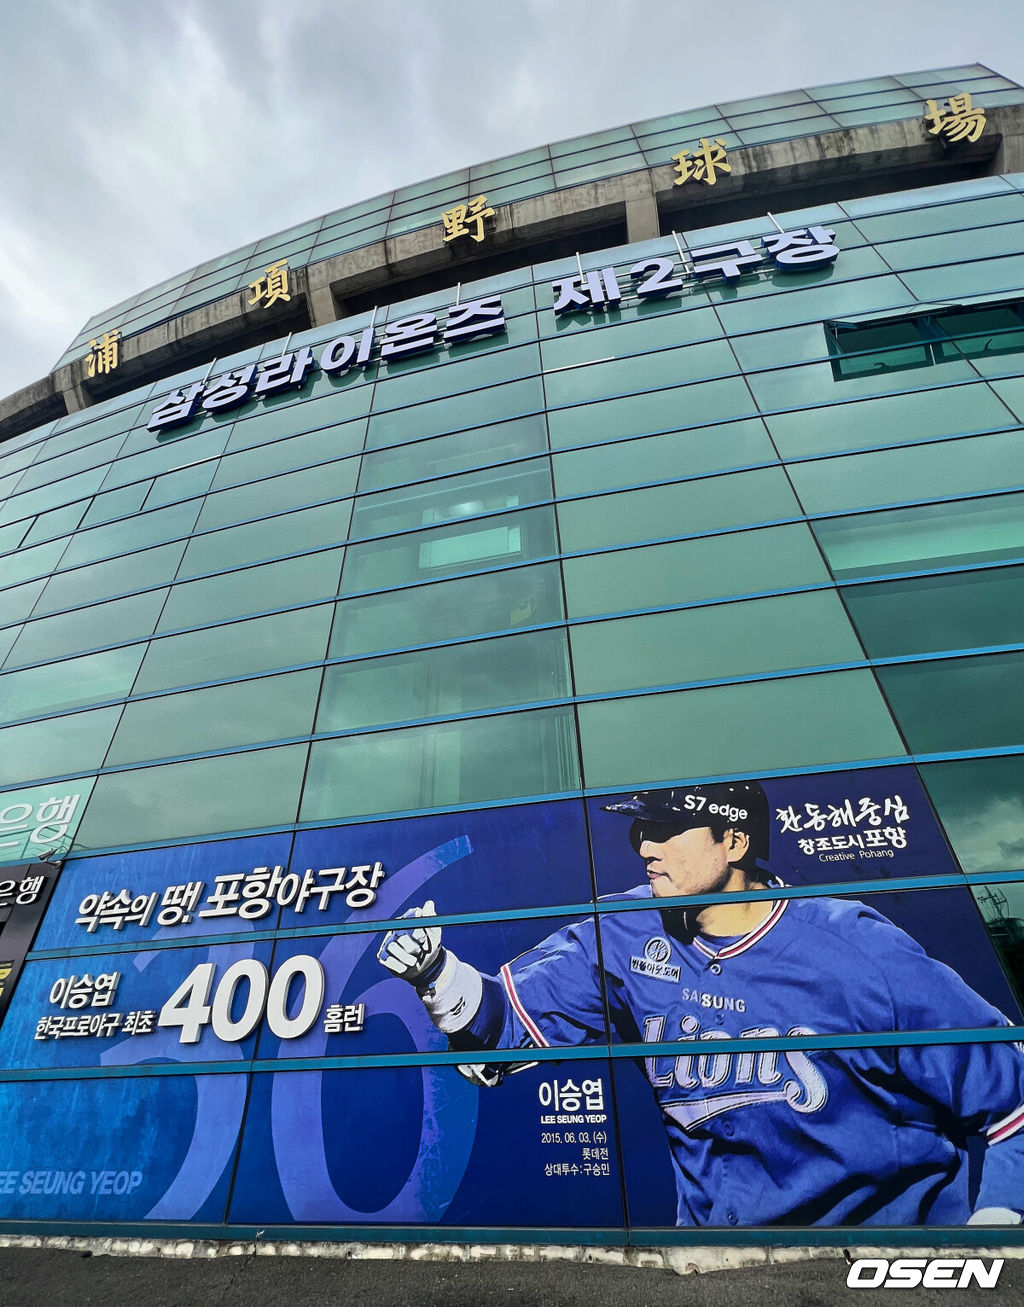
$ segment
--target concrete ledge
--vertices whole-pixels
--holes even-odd
[[[276,1240],[210,1240],[123,1238],[82,1238],[71,1236],[0,1235],[0,1247],[64,1250],[111,1256],[198,1259],[263,1256],[402,1261],[543,1263],[560,1262],[666,1270],[682,1275],[818,1260],[852,1261],[861,1258],[886,1258],[891,1260],[908,1255],[908,1245],[831,1247],[815,1244],[646,1247],[621,1248],[552,1244],[411,1243],[311,1242]],[[913,1257],[958,1257],[1024,1259],[1024,1244],[958,1247],[943,1245],[912,1246]]]

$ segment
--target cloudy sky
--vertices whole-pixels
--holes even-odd
[[[548,141],[707,103],[883,73],[980,62],[1024,83],[1024,22],[1020,0],[817,0],[816,4],[753,0],[513,0],[476,4],[451,0],[98,0],[39,0],[6,9],[1,82],[6,163],[0,197],[0,397],[46,374],[89,316],[137,291],[252,239],[388,189]]]

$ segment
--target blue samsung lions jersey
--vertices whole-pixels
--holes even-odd
[[[679,1225],[963,1224],[969,1216],[966,1136],[981,1135],[988,1139],[976,1208],[1001,1207],[1024,1213],[1024,1055],[1017,1044],[1000,1043],[809,1051],[687,1054],[686,1041],[1000,1026],[1007,1019],[887,919],[860,903],[827,899],[779,901],[755,930],[733,941],[688,935],[679,909],[605,914],[601,927],[603,964],[615,1033],[625,1042],[680,1042],[680,1053],[647,1057],[643,1064],[668,1136],[678,1195]],[[486,979],[484,1001],[466,1036],[488,1048],[572,1045],[605,1038],[595,925],[591,919],[563,929],[502,968],[500,980]],[[621,898],[650,897],[643,886]]]

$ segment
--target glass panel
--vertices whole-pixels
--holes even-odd
[[[106,760],[107,766],[283,739],[307,734],[312,726],[321,672],[317,669],[207,688],[127,704]]]
[[[301,604],[308,601],[333,597],[336,593],[343,550],[339,549],[251,568],[247,570],[180,584],[172,588],[158,627],[162,631],[195,626]]]
[[[838,598],[833,592],[820,591],[655,614],[618,621],[590,623],[570,629],[577,694],[596,694],[750,675],[772,671],[861,660],[864,655]]]
[[[183,814],[188,814],[189,832],[195,836],[278,826],[294,820],[308,746],[302,744],[99,776],[77,838],[80,847],[97,848],[181,838]]]
[[[1024,195],[1008,193],[986,198],[979,198],[957,203],[925,205],[896,213],[857,218],[857,226],[872,243],[939,232],[965,229],[1002,222],[1010,222],[1024,217]],[[969,233],[965,231],[965,238],[969,240]]]
[[[36,617],[67,608],[78,607],[139,589],[164,584],[174,577],[185,547],[184,542],[162,546],[60,574],[49,580],[35,610]]]
[[[896,442],[921,441],[936,437],[1003,427],[1013,424],[1013,417],[983,383],[926,391],[920,391],[770,416],[765,420],[784,459]]]
[[[288,666],[323,660],[334,606],[326,605],[296,610],[240,623],[224,625],[152,641],[148,647],[134,689],[139,694],[274,670]]]
[[[781,468],[770,468],[559,504],[558,517],[563,550],[574,552],[674,536],[693,535],[703,532],[800,515],[800,511],[785,475]]]
[[[250,564],[257,561],[342,543],[346,540],[352,500],[284,514],[264,520],[195,537],[189,542],[178,575],[182,578]]]
[[[248,519],[264,517],[280,511],[282,507],[298,507],[305,504],[338,500],[350,495],[354,489],[358,469],[356,459],[347,459],[268,479],[235,489],[222,491],[207,497],[198,519],[197,530],[204,530]]]
[[[926,301],[959,300],[986,294],[1004,294],[1013,289],[1024,287],[1024,256],[1016,256],[971,262],[954,262],[949,265],[904,273],[902,279],[918,300]]]
[[[61,571],[110,556],[130,553],[165,540],[187,536],[194,527],[200,504],[196,501],[179,504],[78,533],[69,544],[61,560]]]
[[[126,457],[122,457],[107,471],[102,483],[105,490],[127,486],[138,481],[166,473],[222,453],[231,429],[229,422],[219,426],[208,424],[199,432],[158,444],[152,434],[146,431],[147,443],[143,444],[143,432],[136,433],[141,450]]]
[[[153,482],[145,480],[117,490],[105,492],[94,497],[82,521],[82,526],[86,528],[133,514],[141,509]],[[214,458],[210,463],[210,476],[216,463]]]
[[[545,458],[467,474],[362,497],[356,503],[352,517],[351,536],[357,538],[388,534],[427,525],[475,517],[483,513],[522,506],[550,499],[552,494],[549,464]]]
[[[87,501],[83,500],[39,515],[24,538],[24,546],[32,546],[38,542],[55,538],[74,531],[79,525],[87,507]],[[0,529],[0,535],[4,531],[12,533],[10,538],[24,534],[24,523],[15,523],[8,527]]]
[[[418,482],[430,477],[513,460],[544,451],[547,445],[546,423],[542,414],[490,426],[480,427],[450,435],[398,446],[363,455],[358,488],[361,492],[383,489],[397,484]]]
[[[368,450],[464,428],[484,425],[544,408],[543,388],[539,378],[531,378],[477,392],[420,404],[413,407],[375,416],[370,422],[366,442]]]
[[[314,742],[301,812],[301,820],[327,820],[436,806],[484,802],[561,792],[578,787],[577,751],[571,708],[556,708]]]
[[[572,326],[566,326],[566,319],[556,320],[557,336],[545,338],[540,344],[545,371],[629,356],[718,337],[723,333],[711,308],[684,309],[678,300],[644,305],[646,316],[612,327],[601,326],[599,316],[570,319]],[[639,384],[631,389],[643,389]]]
[[[338,665],[326,669],[317,731],[347,730],[518,705],[533,704],[570,695],[568,660],[564,630],[549,630]]]
[[[559,497],[580,494],[590,494],[648,481],[700,475],[732,468],[778,462],[777,456],[761,419],[740,421],[724,425],[606,444],[568,453],[556,454],[553,459],[555,483]]]
[[[968,873],[1014,870],[1024,867],[1024,757],[1012,756],[977,759],[922,766],[920,772],[962,868]]]
[[[987,656],[877,668],[877,673],[911,750],[920,753],[1001,746],[1019,743],[1024,731],[1024,697],[1020,693],[1024,654],[993,654]]]
[[[718,340],[692,345],[547,373],[545,381],[548,404],[552,406],[584,402],[599,397],[642,391],[707,377],[725,376],[737,371],[736,361],[728,342]]]
[[[856,576],[868,576],[929,568],[950,567],[1024,557],[1024,495],[1008,495],[996,498],[944,503],[815,522],[812,527],[836,577],[841,580]]]
[[[326,428],[337,432],[340,455],[360,448],[359,432],[366,426],[362,419],[369,408],[373,386],[365,383],[346,389],[336,389],[298,404],[292,402],[264,408],[233,425],[227,447],[228,452],[260,446],[291,436]],[[339,334],[343,331],[344,323],[335,325]],[[328,382],[335,386],[342,384],[327,377]],[[348,429],[352,420],[355,430]]]
[[[239,452],[227,454],[221,459],[212,483],[213,490],[287,473],[305,466],[325,463],[361,451],[364,425],[361,420],[310,432],[303,435],[245,448]]]
[[[994,258],[999,256],[1016,254],[1020,248],[1019,230],[1014,222],[1000,226],[982,227],[890,243],[880,247],[880,252],[890,267],[897,271],[933,266],[943,266],[969,259]]]
[[[1007,644],[1024,643],[1024,567],[1009,567],[961,574],[925,577],[887,584],[852,587],[844,591],[845,601],[869,656],[882,657]]]
[[[834,764],[903,755],[903,748],[871,673],[865,670],[848,671],[582,704],[578,706],[586,785],[598,787],[635,787],[717,775],[756,775],[770,770]]]
[[[788,468],[793,484],[809,513],[823,513],[871,506],[886,501],[897,502],[923,498],[972,494],[997,489],[1020,480],[1022,437],[1020,430],[1002,433],[793,465]]]
[[[488,351],[470,358],[460,358],[456,367],[449,360],[438,363],[429,355],[422,358],[399,359],[381,364],[381,376],[387,379],[387,385],[378,384],[374,397],[374,416],[393,409],[439,399],[454,392],[482,390],[487,387],[540,372],[539,350],[532,344],[510,349],[495,348],[494,342],[487,342]],[[403,305],[402,311],[392,310],[389,316],[392,321],[408,316]],[[442,295],[445,305],[454,301],[454,293]]]
[[[591,443],[596,439],[613,440],[622,437],[697,426],[736,417],[754,415],[755,406],[745,382],[739,379],[725,379],[602,402],[601,406],[585,405],[551,412],[548,419],[551,444],[556,449]]]
[[[7,667],[40,661],[104,646],[143,638],[151,634],[168,591],[161,589],[26,623],[5,663]]]
[[[331,657],[359,655],[416,644],[426,644],[560,620],[563,614],[557,563],[487,573],[447,582],[339,602],[330,651]]]
[[[0,730],[0,785],[26,784],[37,779],[66,774],[80,774],[94,771],[100,764],[121,712],[120,705]]]
[[[39,578],[33,581],[0,592],[0,619],[4,624],[21,622],[31,613],[39,597],[47,583],[45,578]]]
[[[142,645],[123,648],[66,660],[0,676],[0,720],[8,721],[85,706],[89,704],[122,697],[128,694],[142,658]],[[58,721],[53,729],[60,730]]]
[[[51,443],[47,441],[42,447],[46,461],[35,463],[26,471],[18,485],[19,494],[41,487],[51,486],[79,472],[105,464],[114,458],[124,438],[123,434],[119,434],[56,458]]]
[[[46,576],[53,572],[68,546],[66,538],[11,553],[0,558],[0,586],[11,586],[35,577]]]
[[[458,573],[517,563],[557,553],[554,518],[551,508],[541,508],[467,523],[461,523],[349,547],[343,578],[343,592],[347,594],[428,580]]]
[[[567,608],[571,617],[583,617],[603,613],[696,602],[733,595],[754,594],[788,586],[811,585],[829,581],[828,574],[809,530],[803,523],[563,560]]]

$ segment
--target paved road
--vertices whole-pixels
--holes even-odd
[[[834,1259],[685,1276],[658,1269],[579,1265],[570,1263],[449,1263],[265,1256],[189,1259],[95,1255],[45,1249],[0,1248],[0,1303],[5,1307],[225,1307],[496,1307],[750,1307],[822,1307],[871,1300],[865,1292],[846,1289],[846,1264]],[[914,1289],[913,1307],[978,1307],[1024,1300],[1024,1261],[1007,1261],[995,1292],[973,1288],[957,1291]],[[891,1302],[891,1290],[881,1301]]]

